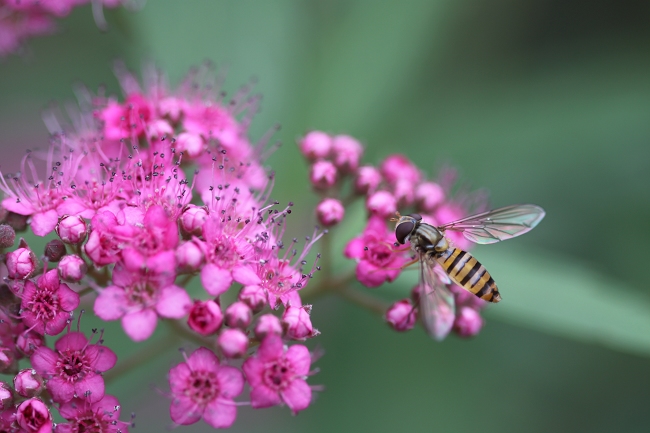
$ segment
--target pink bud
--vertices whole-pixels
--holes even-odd
[[[239,301],[232,303],[226,310],[225,315],[225,322],[227,326],[234,328],[241,328],[243,329],[249,326],[252,320],[252,312],[250,307],[246,303]]]
[[[6,262],[9,278],[20,279],[26,279],[32,276],[36,269],[38,262],[35,254],[27,247],[19,248],[14,251],[7,253],[6,258]]]
[[[289,306],[285,311],[282,317],[282,325],[287,337],[296,340],[303,340],[318,335],[319,331],[313,329],[309,314],[311,310],[311,306],[305,306],[297,307]]]
[[[189,203],[184,209],[179,219],[182,233],[188,236],[200,236],[202,233],[202,228],[208,216],[207,209],[204,207],[200,207]]]
[[[369,196],[366,201],[366,208],[371,214],[375,214],[382,218],[387,218],[394,215],[397,210],[397,201],[393,195],[387,191],[381,190],[383,191],[378,191]]]
[[[381,163],[381,171],[385,179],[391,184],[399,179],[409,180],[412,184],[417,184],[420,179],[420,172],[416,165],[403,155],[396,154],[388,157]]]
[[[16,421],[21,428],[26,432],[43,433],[52,433],[52,417],[46,405],[39,398],[32,398],[21,403],[16,410]]]
[[[402,332],[410,330],[413,328],[416,322],[416,311],[409,299],[402,299],[390,306],[385,315],[385,319],[392,328],[397,331]]]
[[[44,254],[48,261],[53,262],[59,262],[66,252],[66,248],[64,243],[58,239],[53,239],[47,243],[45,247]]]
[[[14,400],[14,396],[13,391],[9,384],[5,382],[0,382],[0,411],[4,411],[12,407]]]
[[[223,316],[219,304],[213,300],[203,301],[195,300],[188,317],[188,325],[191,329],[200,334],[206,336],[210,335],[217,331],[222,326]]]
[[[258,320],[254,330],[256,338],[260,340],[264,339],[267,335],[272,334],[276,335],[281,336],[283,332],[281,322],[277,317],[272,314],[264,314],[258,318]]]
[[[381,174],[378,169],[372,166],[364,166],[357,169],[354,184],[354,189],[357,194],[365,194],[374,192],[381,182],[382,178]]]
[[[331,198],[326,198],[319,203],[316,208],[316,215],[318,220],[323,226],[328,227],[335,225],[342,221],[345,211],[343,205],[339,200]]]
[[[162,116],[166,116],[167,117],[174,122],[178,121],[182,112],[183,106],[182,102],[178,98],[171,96],[173,97],[162,98],[158,103],[158,110]]]
[[[181,244],[176,250],[175,253],[177,264],[179,269],[184,272],[193,272],[198,270],[204,262],[204,252],[194,240],[190,240]]]
[[[0,373],[10,374],[17,371],[18,366],[18,362],[15,355],[13,351],[6,347],[0,347]]]
[[[322,161],[317,161],[311,166],[310,180],[315,189],[322,190],[332,187],[336,183],[337,177],[337,170],[334,164],[330,161],[320,160]]]
[[[173,135],[174,131],[171,125],[167,121],[160,119],[149,122],[147,126],[149,137],[156,137],[160,138]]]
[[[483,320],[478,312],[474,309],[470,307],[461,307],[457,313],[453,326],[453,330],[461,337],[471,337],[477,335],[483,326]]]
[[[399,206],[402,207],[410,206],[414,202],[415,194],[414,195],[415,185],[411,182],[404,179],[398,179],[394,184],[393,188],[394,194]]]
[[[423,182],[416,187],[415,194],[415,199],[422,211],[431,212],[439,205],[445,201],[445,194],[443,189],[439,184],[432,182]]]
[[[87,271],[87,266],[83,259],[76,255],[67,255],[62,258],[57,267],[59,275],[63,280],[70,282],[79,282],[85,275]]]
[[[0,248],[8,248],[14,245],[16,235],[14,229],[10,226],[6,224],[0,224]]]
[[[346,135],[338,135],[333,138],[333,153],[335,165],[342,171],[347,173],[355,171],[358,167],[362,155],[364,150],[362,145],[357,140],[350,136]]]
[[[321,131],[312,131],[307,133],[299,143],[299,146],[302,153],[308,160],[313,161],[318,159],[327,158],[332,148],[332,138],[327,134]]]
[[[253,312],[253,313],[257,313],[261,311],[267,302],[267,298],[265,290],[261,287],[256,285],[251,285],[249,286],[244,286],[241,290],[239,294],[238,299],[248,305]]]
[[[243,357],[246,353],[249,341],[245,333],[239,329],[234,328],[232,329],[226,329],[222,331],[217,340],[217,343],[223,354],[228,358],[236,358]]]
[[[190,157],[196,157],[200,155],[203,149],[204,145],[203,139],[200,135],[191,133],[184,132],[184,133],[179,134],[176,142],[177,144],[177,150],[184,152]]]
[[[35,350],[45,344],[44,336],[33,331],[24,332],[19,334],[16,340],[16,347],[19,351],[21,353],[27,357],[31,357]]]
[[[88,233],[86,221],[79,216],[70,216],[66,215],[66,216],[61,217],[55,228],[56,233],[61,239],[65,243],[73,245],[78,245],[84,241]]]
[[[44,379],[33,369],[22,369],[14,378],[14,388],[19,395],[30,398],[38,395],[44,390]]]

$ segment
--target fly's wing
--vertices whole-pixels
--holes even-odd
[[[422,255],[420,259],[421,274],[420,279],[420,286],[419,307],[420,317],[427,332],[431,337],[438,341],[442,340],[450,333],[455,317],[455,303],[453,295],[444,283],[442,283],[434,271],[435,262],[430,262]]]
[[[545,211],[539,206],[529,204],[508,206],[470,216],[438,227],[440,231],[448,230],[461,231],[466,238],[473,242],[480,244],[489,244],[498,242],[512,238],[526,233],[534,228],[545,217]]]

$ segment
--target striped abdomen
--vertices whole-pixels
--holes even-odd
[[[497,286],[488,271],[469,253],[454,247],[450,247],[445,251],[436,255],[435,259],[443,268],[453,282],[484,300],[492,302],[499,302],[501,299]]]

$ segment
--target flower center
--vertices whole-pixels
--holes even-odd
[[[185,393],[191,399],[198,404],[207,404],[216,398],[219,394],[219,386],[215,372],[209,371],[192,371],[188,380],[188,381]]]
[[[287,387],[292,382],[294,375],[291,365],[286,359],[280,359],[275,362],[267,366],[266,370],[264,371],[263,378],[265,385],[274,390],[279,391]]]
[[[107,427],[106,423],[103,423],[101,419],[97,419],[92,416],[87,417],[76,420],[77,424],[75,433],[101,433],[109,431]]]
[[[65,380],[72,383],[82,379],[91,371],[91,367],[83,352],[77,351],[67,350],[62,353],[57,363],[57,369],[59,372],[59,376]]]
[[[39,320],[52,320],[56,315],[60,309],[60,300],[55,294],[48,290],[39,290],[34,296],[33,300],[27,303],[27,308],[35,314]]]
[[[390,265],[391,261],[393,257],[393,252],[389,246],[385,244],[381,243],[376,243],[369,246],[365,253],[365,257],[372,263],[376,265],[381,268]]]
[[[227,269],[231,269],[240,260],[240,256],[234,243],[231,239],[223,237],[215,241],[213,252],[213,263],[222,268]]]

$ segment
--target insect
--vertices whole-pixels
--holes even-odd
[[[466,217],[437,227],[423,222],[420,214],[401,215],[397,214],[395,233],[397,241],[401,244],[409,242],[416,256],[414,263],[420,261],[420,292],[419,309],[421,318],[426,330],[434,339],[441,340],[450,332],[455,316],[455,304],[453,295],[447,286],[449,282],[445,277],[482,299],[495,303],[501,301],[501,296],[495,283],[490,274],[471,254],[458,248],[453,247],[445,236],[447,230],[462,232],[465,238],[479,244],[491,244],[519,236],[533,229],[545,216],[544,210],[537,205],[525,204],[508,206]],[[446,274],[440,275],[434,272],[437,263]]]

